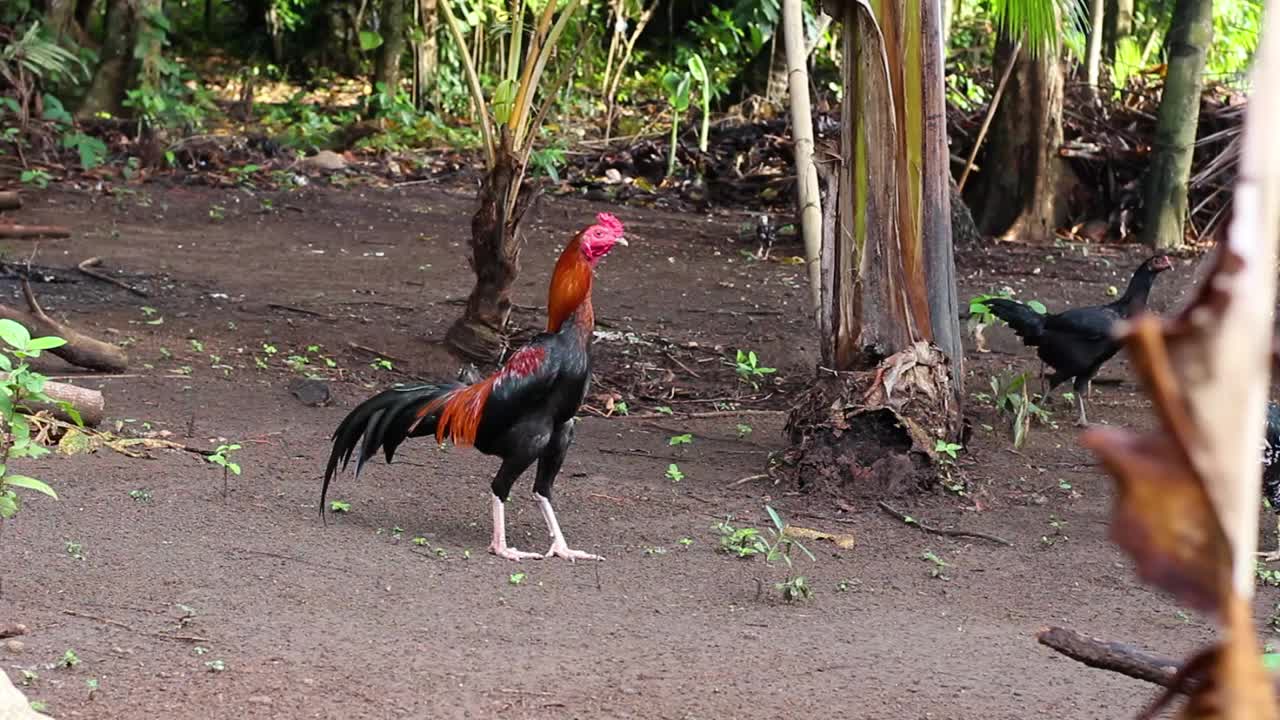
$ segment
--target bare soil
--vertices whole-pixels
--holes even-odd
[[[487,555],[490,458],[417,440],[393,466],[373,465],[357,483],[342,475],[330,494],[351,506],[322,525],[316,508],[329,435],[345,412],[380,385],[454,370],[427,349],[452,322],[472,282],[463,253],[473,196],[470,187],[318,188],[263,194],[150,184],[116,196],[53,192],[30,200],[22,221],[70,224],[74,240],[43,243],[36,263],[64,269],[35,288],[49,310],[84,330],[127,344],[135,369],[130,375],[76,380],[106,393],[110,418],[126,432],[159,432],[200,449],[238,440],[243,471],[223,498],[221,471],[192,453],[160,450],[141,460],[107,450],[22,464],[59,490],[61,501],[33,498],[3,533],[1,619],[31,626],[20,653],[0,649],[0,664],[17,681],[25,669],[40,675],[24,690],[60,718],[726,718],[730,717],[1103,718],[1132,716],[1154,696],[1150,686],[1076,665],[1035,644],[1035,631],[1052,623],[1170,654],[1187,653],[1211,637],[1209,627],[1137,581],[1107,536],[1112,485],[1076,443],[1071,406],[1054,406],[1057,427],[1037,426],[1021,451],[1012,449],[1007,424],[981,397],[992,375],[1039,368],[1006,330],[988,330],[992,352],[970,354],[968,411],[976,432],[957,469],[969,493],[916,493],[891,499],[897,508],[931,524],[1000,535],[1014,546],[925,534],[894,519],[866,500],[843,501],[763,479],[770,452],[784,448],[782,410],[817,362],[797,266],[744,258],[739,214],[691,215],[549,198],[530,231],[514,321],[536,331],[552,260],[568,236],[601,209],[619,212],[633,241],[602,264],[598,282],[597,392],[626,400],[632,417],[602,418],[588,410],[557,487],[557,506],[571,544],[606,555],[605,563],[506,562]],[[962,299],[1006,284],[1050,307],[1102,302],[1141,259],[1136,250],[993,247],[961,253]],[[718,553],[717,518],[764,529],[768,502],[799,526],[854,535],[852,551],[812,540],[817,561],[797,563],[816,596],[805,604],[783,604],[772,587],[786,569]],[[1147,426],[1150,408],[1119,357],[1094,390],[1090,418],[1115,425]],[[292,397],[286,359],[311,345],[333,359],[331,405],[309,408]],[[542,521],[528,494],[531,477],[514,494],[508,531],[522,549],[546,549]],[[756,391],[741,385],[720,359],[738,348],[755,350],[780,378]],[[1188,294],[1199,260],[1182,260],[1157,283],[1153,305],[1167,311]],[[66,270],[91,255],[152,296],[146,299]],[[1267,587],[1256,602],[1262,632],[1280,595]],[[76,372],[52,359],[42,369],[60,377]],[[70,648],[81,661],[72,668],[54,666]],[[17,299],[16,281],[3,278],[0,294]],[[694,442],[672,447],[668,438],[687,431]],[[685,476],[679,483],[665,476],[673,461]],[[392,370],[370,366],[377,356],[392,359]]]

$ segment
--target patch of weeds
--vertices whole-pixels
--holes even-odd
[[[518,586],[522,584],[526,581],[527,577],[526,573],[520,571],[509,574],[508,583],[513,586]]]
[[[198,656],[204,655],[210,652],[209,648],[201,646],[195,646],[193,649],[193,653]]]
[[[1041,542],[1044,547],[1050,547],[1058,543],[1069,539],[1064,532],[1068,522],[1051,515],[1048,522],[1053,532],[1041,536]]]
[[[67,668],[71,668],[79,665],[81,661],[76,652],[72,649],[67,649],[56,665]]]
[[[853,579],[846,579],[838,582],[836,586],[836,590],[843,593],[845,592],[856,591],[861,582]]]
[[[23,669],[20,674],[20,684],[24,686],[30,686],[39,679],[39,674],[32,670],[27,670]]]
[[[685,474],[680,469],[676,463],[670,463],[665,473],[666,477],[675,482],[680,482],[685,478]]]
[[[941,558],[931,550],[927,550],[921,555],[921,559],[930,563],[930,577],[937,579],[947,580],[951,579],[943,572],[950,564]]]
[[[350,503],[340,500],[334,500],[330,502],[330,511],[336,513],[349,513],[352,507]]]
[[[668,550],[660,546],[644,547],[643,554],[647,556],[658,556],[667,554]]]
[[[429,545],[429,541],[425,537],[417,536],[411,539],[411,543],[416,546],[424,547]]]
[[[392,361],[384,358],[378,358],[370,363],[370,367],[376,370],[392,371],[394,368]]]
[[[742,423],[737,423],[736,428],[738,435],[738,439],[744,439],[754,431],[751,425]]]
[[[208,213],[210,220],[216,223],[225,220],[226,216],[226,208],[220,205],[215,204],[210,206]]]
[[[792,555],[793,549],[798,549],[813,562],[817,562],[815,557],[803,544],[786,535],[786,524],[778,513],[770,506],[766,504],[765,508],[774,527],[769,530],[771,537],[766,543],[766,563],[771,564],[780,560],[786,565],[787,575],[783,580],[774,584],[774,588],[787,603],[806,601],[812,598],[813,593],[804,575],[795,575]]]
[[[934,451],[938,458],[942,473],[942,485],[949,491],[962,496],[967,493],[967,485],[965,481],[959,478],[956,472],[958,457],[956,453],[964,448],[960,445],[939,438],[935,444]]]
[[[693,538],[689,537],[681,537],[677,542],[677,544],[685,548],[691,547],[694,543]]]
[[[82,543],[75,541],[67,540],[65,543],[65,550],[68,555],[77,560],[84,560],[83,553],[83,547]]]
[[[128,494],[130,498],[139,503],[149,503],[152,499],[153,495],[151,490],[143,488],[132,490]]]
[[[1029,433],[1033,419],[1044,425],[1051,423],[1048,412],[1032,401],[1028,387],[1029,373],[1023,373],[1010,378],[992,377],[990,381],[993,401],[998,411],[1010,415],[1012,420],[1013,443],[1015,448],[1021,448]]]
[[[195,352],[200,353],[204,352],[204,346],[203,342],[198,339],[192,338],[188,340],[191,347]]]
[[[227,670],[227,666],[223,660],[219,659],[213,659],[215,660],[206,661],[205,666],[209,672],[223,672]]]
[[[692,444],[693,440],[693,436],[689,433],[682,434],[670,437],[668,442],[669,446],[679,446]]]
[[[1260,562],[1255,561],[1255,574],[1260,584],[1273,587],[1280,587],[1280,570],[1275,570],[1269,569]]]
[[[669,406],[657,406],[653,409],[655,413],[666,415],[673,415],[674,413],[673,409]]]

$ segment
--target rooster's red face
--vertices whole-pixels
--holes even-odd
[[[1157,273],[1173,269],[1172,261],[1168,255],[1156,255],[1146,262],[1147,267],[1152,271]]]
[[[627,246],[627,242],[623,236],[623,225],[616,217],[608,213],[598,213],[597,222],[586,229],[582,232],[580,244],[581,250],[588,261],[594,265],[616,245]]]

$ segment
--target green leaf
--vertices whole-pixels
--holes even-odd
[[[56,500],[58,497],[55,491],[48,485],[42,481],[27,476],[19,475],[11,475],[4,478],[4,484],[15,487],[20,487],[39,492],[51,497]]]
[[[44,337],[36,338],[30,340],[27,345],[27,350],[35,350],[39,351],[52,349],[66,345],[67,341],[62,338],[54,336],[48,336]]]
[[[12,370],[12,362],[11,358],[7,355],[0,353],[0,370],[7,371],[5,372]]]
[[[1280,670],[1280,653],[1267,653],[1262,656],[1263,665],[1266,670],[1273,672]]]
[[[20,508],[20,504],[17,495],[11,491],[0,493],[0,519],[7,519],[13,517],[17,513]]]
[[[372,31],[361,31],[359,34],[359,39],[361,50],[367,52],[375,49],[381,46],[384,41],[382,37],[379,33]]]
[[[19,323],[10,319],[0,319],[0,339],[10,346],[18,350],[26,350],[31,339],[30,335],[27,329]]]
[[[493,112],[495,120],[500,124],[506,124],[509,120],[511,111],[517,94],[518,85],[516,81],[511,79],[506,79],[498,84],[493,95]]]
[[[239,464],[233,462],[225,464],[232,474],[239,476],[241,474],[241,468]]]
[[[693,76],[699,80],[704,86],[709,84],[707,69],[700,56],[696,54],[692,54],[687,61],[687,65]]]
[[[1047,309],[1044,304],[1038,301],[1034,300],[1030,300],[1025,304],[1030,308],[1036,312],[1043,315],[1047,313]]]
[[[785,526],[785,525],[776,511],[770,506],[766,504],[765,508],[772,521],[779,532],[781,533]]]

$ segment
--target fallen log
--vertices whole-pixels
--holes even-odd
[[[72,364],[89,369],[108,372],[122,372],[128,368],[128,357],[122,348],[91,337],[60,323],[47,315],[37,302],[28,281],[24,278],[22,282],[23,295],[28,305],[28,312],[0,304],[0,318],[13,320],[25,326],[33,336],[57,336],[67,341],[65,345],[48,351]]]
[[[22,205],[21,198],[17,191],[0,191],[0,211],[20,209]]]
[[[92,428],[100,424],[105,414],[105,402],[103,394],[97,390],[59,382],[47,381],[43,392],[56,403],[68,403],[79,414],[84,426]],[[69,422],[75,422],[59,405],[55,404],[38,409],[48,409],[56,418]]]
[[[34,225],[0,224],[0,239],[27,240],[50,239],[64,239],[70,237],[71,231],[63,226],[40,226]]]

